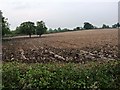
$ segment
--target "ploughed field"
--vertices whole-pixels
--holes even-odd
[[[96,30],[88,30],[80,31],[68,32],[52,34],[47,34],[42,36],[41,38],[37,37],[27,38],[29,37],[19,37],[11,39],[3,39],[3,44],[2,48],[3,52],[2,59],[3,57],[3,61],[17,61],[31,63],[40,62],[44,63],[49,62],[73,62],[78,63],[78,62],[82,63],[93,60],[103,60],[114,59],[118,59],[117,52],[118,54],[118,30],[116,29],[98,29]]]

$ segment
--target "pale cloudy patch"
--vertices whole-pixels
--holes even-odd
[[[116,23],[118,19],[117,4],[118,0],[0,0],[0,7],[3,12],[4,16],[8,18],[12,29],[16,29],[14,28],[19,25],[21,22],[30,20],[36,22],[37,20],[41,20],[45,21],[47,26],[53,28],[61,27],[64,28],[64,27],[71,28],[78,26],[81,26],[86,21],[93,23],[95,25],[99,26],[105,23],[110,25]]]

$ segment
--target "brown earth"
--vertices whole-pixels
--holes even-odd
[[[30,38],[19,38],[7,39],[3,40],[3,48],[2,46],[3,52],[3,57],[2,55],[3,61],[11,61],[16,60],[24,62],[59,62],[57,61],[64,62],[83,62],[91,60],[95,60],[112,59],[118,59],[117,55],[118,51],[118,30],[116,29],[105,29],[101,30],[97,29],[98,30],[90,30],[80,31],[68,32],[52,34],[48,34],[44,35],[40,38],[36,37]]]

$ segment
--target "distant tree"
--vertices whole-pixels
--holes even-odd
[[[80,27],[76,27],[76,30],[80,30]]]
[[[94,26],[91,24],[87,22],[85,22],[84,25],[84,29],[94,29]]]
[[[47,29],[47,27],[46,27],[44,22],[43,21],[39,21],[37,22],[36,31],[37,35],[41,36],[41,35],[46,33]]]
[[[117,26],[118,29],[120,26],[120,24],[119,23],[116,24]]]
[[[58,30],[56,29],[54,29],[54,32],[58,32]]]
[[[15,32],[15,34],[22,34],[20,29],[21,28],[17,26]]]
[[[113,27],[111,28],[117,28],[117,24],[115,24],[111,26]]]
[[[20,26],[16,28],[16,32],[20,34],[24,34],[29,35],[30,38],[32,34],[35,34],[35,29],[34,22],[27,21],[29,22],[24,22],[20,24]]]
[[[8,34],[11,34],[9,26],[9,23],[7,21],[8,19],[2,16],[2,36],[4,36]]]
[[[106,28],[107,27],[104,23],[102,27],[102,28]]]
[[[59,32],[63,31],[62,30],[59,26],[58,31]]]
[[[102,28],[105,29],[106,28],[110,28],[109,25],[107,25],[103,24]]]
[[[80,30],[80,27],[77,27],[72,30],[74,31]]]
[[[64,29],[63,27],[62,32],[66,32],[70,30],[66,28],[65,28]]]
[[[120,26],[120,24],[118,23],[113,25],[112,24],[112,28],[119,28]]]
[[[48,31],[49,33],[53,33],[53,31],[51,27]]]

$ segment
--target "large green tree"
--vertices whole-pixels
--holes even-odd
[[[37,21],[36,32],[37,35],[41,36],[41,35],[46,33],[47,29],[47,27],[46,27],[44,22],[42,21]]]
[[[2,16],[2,36],[4,36],[8,34],[10,34],[9,23],[7,21],[8,19]]]
[[[84,29],[94,29],[94,26],[91,24],[87,22],[85,22],[84,25]]]
[[[20,26],[16,28],[16,32],[19,34],[24,34],[29,35],[30,38],[32,34],[35,34],[35,29],[34,22],[27,21],[29,22],[24,22],[20,24]]]

